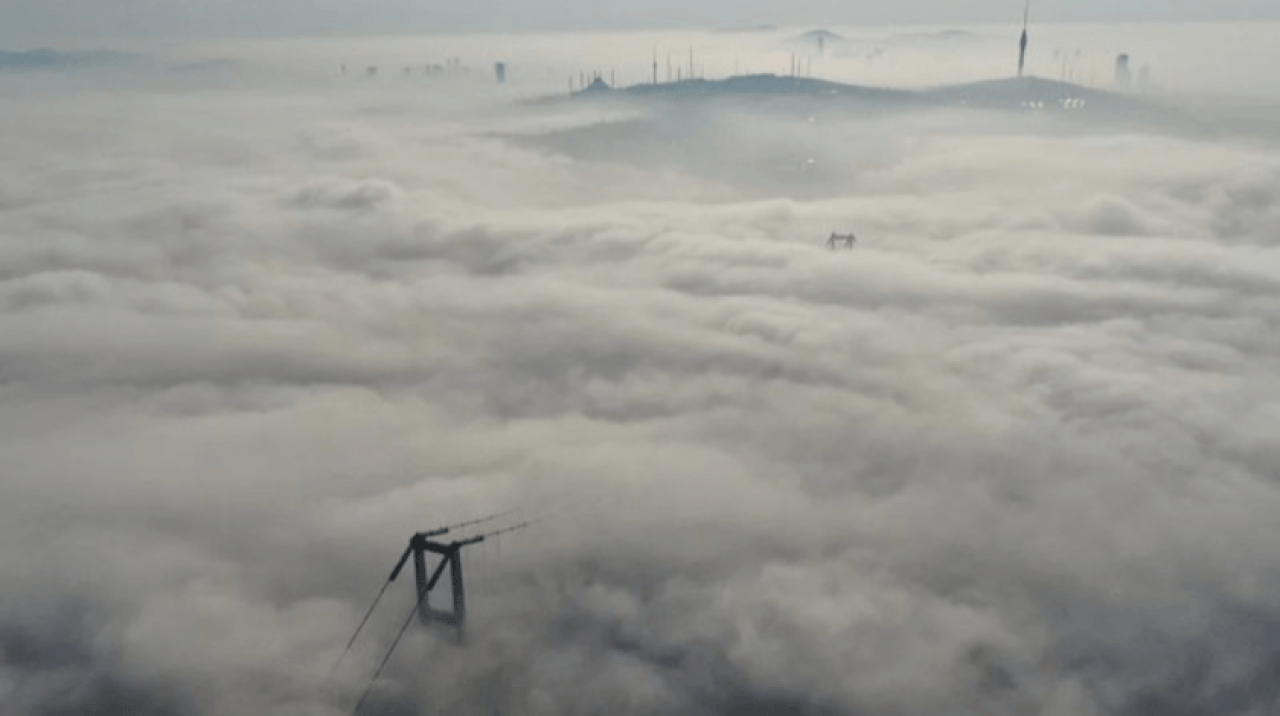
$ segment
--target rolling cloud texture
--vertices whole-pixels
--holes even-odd
[[[1275,136],[1203,134],[1022,114],[924,112],[808,117],[521,102],[481,83],[433,92],[402,78],[306,78],[285,87],[236,65],[160,78],[7,75],[0,84],[0,517],[0,713],[7,715],[204,716],[346,714],[411,599],[400,583],[332,687],[321,689],[324,675],[411,532],[511,507],[547,520],[522,534],[472,549],[470,644],[452,646],[439,630],[412,629],[376,690],[368,714],[657,714],[1262,716],[1280,709],[1280,447],[1280,147]],[[855,252],[826,251],[828,232],[857,231]]]

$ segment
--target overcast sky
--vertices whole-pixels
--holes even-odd
[[[0,4],[0,41],[11,47],[41,42],[97,40],[137,37],[186,37],[352,33],[534,30],[692,26],[723,27],[763,24],[949,23],[1016,21],[1021,12],[1021,0],[902,0],[893,4],[866,0],[657,0],[645,3],[592,0],[487,0],[449,3],[436,0],[118,0],[3,0]],[[1280,4],[1270,0],[1077,0],[1043,0],[1033,3],[1033,16],[1045,21],[1178,21],[1280,19]]]

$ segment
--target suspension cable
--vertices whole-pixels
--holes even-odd
[[[378,678],[387,664],[412,621],[418,608],[422,601],[420,598],[414,605],[382,660],[378,668],[374,673],[352,711],[350,716],[357,716],[360,710],[374,686]]]
[[[505,511],[484,517],[470,520],[455,524],[446,526],[440,529],[448,531],[494,521],[512,514],[516,512],[516,509],[510,509]]]
[[[484,539],[495,537],[524,529],[538,523],[542,519],[534,519],[518,524],[477,536]]]
[[[350,651],[356,640],[370,618],[392,582],[386,581],[383,585],[343,650],[329,671],[324,682],[326,688],[332,680],[343,661]]]

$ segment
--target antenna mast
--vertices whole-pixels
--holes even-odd
[[[1028,44],[1028,35],[1029,13],[1030,0],[1026,0],[1024,8],[1024,22],[1023,29],[1020,41],[1020,49],[1018,71],[1018,77],[1022,77],[1024,74],[1026,52]]]

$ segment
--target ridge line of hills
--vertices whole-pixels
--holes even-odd
[[[1111,109],[1151,109],[1151,103],[1135,97],[1065,82],[1034,77],[999,79],[917,89],[891,88],[850,84],[820,79],[761,74],[712,80],[698,79],[652,84],[641,84],[615,89],[598,80],[576,96],[619,96],[639,98],[700,99],[758,96],[870,101],[899,104],[945,104],[987,107],[1014,107],[1035,106],[1065,108],[1078,108],[1091,105]]]

